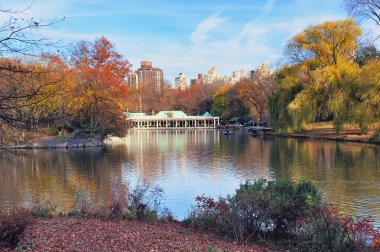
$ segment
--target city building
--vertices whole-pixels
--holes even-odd
[[[267,77],[269,77],[271,74],[269,67],[267,62],[263,62],[260,66],[255,69],[257,70],[251,71],[251,75],[250,78],[254,78],[255,76],[255,75],[262,78]]]
[[[203,75],[200,73],[199,72],[197,79],[191,79],[190,81],[190,85],[193,86],[199,84],[201,84],[203,80]]]
[[[205,84],[211,84],[218,80],[220,77],[218,76],[218,72],[216,67],[213,66],[209,71],[203,78],[203,79],[202,83]]]
[[[175,88],[179,88],[182,92],[186,90],[187,86],[185,76],[183,73],[180,73],[178,77],[175,78]]]
[[[125,114],[127,118],[127,127],[131,129],[177,129],[198,128],[207,129],[212,128],[216,128],[219,124],[219,117],[214,117],[207,112],[201,116],[190,116],[181,111],[161,111],[155,115],[147,115],[144,113],[132,113],[126,112]]]
[[[139,87],[145,86],[149,86],[155,89],[157,93],[161,93],[162,88],[164,84],[163,71],[159,68],[155,68],[152,66],[152,62],[148,61],[141,61],[141,67],[135,71],[137,72],[138,78]]]
[[[241,80],[243,79],[247,79],[248,77],[245,71],[243,70],[239,70],[241,71],[234,71],[232,76],[230,78],[230,82],[232,85],[237,83]]]
[[[134,88],[138,89],[139,87],[139,79],[138,74],[134,71],[132,72],[130,72],[127,77],[127,81],[128,85],[130,88]]]
[[[247,74],[244,70],[234,71],[232,75],[233,76],[223,76],[223,77],[218,75],[218,71],[216,67],[212,67],[208,72],[207,74],[202,77],[201,73],[198,75],[198,79],[195,79],[191,80],[191,85],[195,84],[200,82],[204,84],[209,84],[228,85],[233,85],[243,79],[248,78]]]

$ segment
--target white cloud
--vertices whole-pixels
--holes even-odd
[[[202,42],[208,37],[210,33],[219,27],[222,23],[226,21],[227,20],[223,18],[217,13],[205,19],[197,25],[197,27],[194,32],[192,32],[191,36],[191,40],[194,44],[198,44]]]

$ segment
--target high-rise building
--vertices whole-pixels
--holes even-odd
[[[128,85],[130,88],[134,88],[138,89],[139,87],[139,81],[138,74],[135,72],[130,72],[127,77],[127,81]]]
[[[271,74],[269,68],[268,63],[264,62],[258,67],[257,67],[255,71],[251,71],[251,77],[252,79],[255,75],[261,78],[269,77]]]
[[[140,87],[145,86],[149,86],[155,89],[157,93],[161,93],[162,88],[164,83],[163,80],[163,71],[159,68],[155,68],[152,66],[152,62],[148,61],[141,61],[141,66],[136,72],[138,76],[138,82]]]
[[[201,84],[203,79],[203,75],[200,73],[199,72],[197,79],[191,79],[190,81],[190,85],[193,86],[199,84]]]
[[[239,70],[241,71],[234,71],[232,76],[230,78],[230,82],[232,85],[237,83],[241,80],[243,79],[247,79],[248,77],[245,71],[243,70]]]
[[[216,67],[212,67],[209,71],[208,74],[205,75],[203,79],[203,83],[206,84],[211,84],[213,83],[219,78],[217,69]]]
[[[175,88],[180,88],[181,91],[185,91],[187,87],[185,76],[183,73],[180,73],[178,77],[175,78]]]

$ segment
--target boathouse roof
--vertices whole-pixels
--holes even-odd
[[[209,112],[205,112],[203,115],[203,117],[213,117]]]

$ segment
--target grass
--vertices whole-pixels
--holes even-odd
[[[332,121],[326,122],[312,123],[303,126],[304,130],[301,132],[292,132],[290,135],[302,136],[311,137],[331,139],[338,140],[357,141],[370,142],[372,139],[372,142],[379,142],[380,139],[375,137],[378,133],[380,126],[380,121],[372,125],[371,126],[368,134],[363,134],[360,130],[356,125],[349,124],[345,124],[342,130],[337,134],[336,133],[333,126]]]

